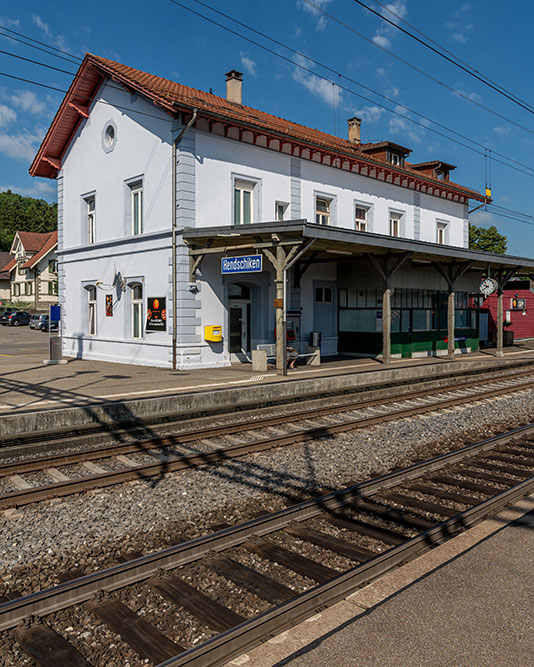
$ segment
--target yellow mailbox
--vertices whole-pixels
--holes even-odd
[[[206,341],[213,342],[220,342],[222,339],[222,326],[217,325],[204,326],[204,337]]]

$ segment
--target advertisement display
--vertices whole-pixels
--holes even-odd
[[[147,300],[147,308],[146,331],[166,331],[166,297],[149,297]]]
[[[113,315],[113,297],[111,294],[107,294],[109,295],[106,295],[105,304],[106,317],[112,317]]]

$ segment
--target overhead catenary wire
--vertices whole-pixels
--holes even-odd
[[[463,92],[450,86],[421,68],[415,65],[384,46],[375,42],[372,38],[368,37],[334,15],[321,7],[311,0],[301,0],[309,5],[328,18],[337,23],[346,29],[392,57],[423,76],[449,91],[456,96],[462,99],[472,105],[476,106],[497,117],[515,126],[528,132],[532,132],[529,128],[490,108]],[[194,0],[196,3],[200,0]]]
[[[390,113],[461,146],[482,155],[486,149],[484,145],[416,111],[411,108],[376,91],[346,75],[341,75],[345,79],[400,107],[437,126],[460,137],[464,140],[477,146],[482,150],[477,150],[428,126],[426,123],[419,122],[403,113],[390,108],[351,89],[339,83],[339,88],[368,102],[384,109]],[[301,63],[289,58],[213,19],[200,13],[176,0],[168,0],[173,4],[233,34],[300,69],[332,84],[331,79],[312,70]],[[193,0],[197,3],[284,48],[298,56],[336,75],[340,74],[338,71],[303,53],[222,12],[199,0]],[[495,161],[526,175],[533,176],[533,168],[505,155],[494,151],[495,154],[530,171],[525,171],[495,158]],[[534,130],[523,128],[528,132],[534,134]]]
[[[467,136],[434,120],[395,100],[359,82],[312,58],[261,32],[214,8],[199,0],[194,0],[199,4],[236,23],[246,28],[287,49],[297,55],[337,75],[338,79],[338,93],[342,89],[371,103],[379,106],[385,110],[400,117],[412,123],[434,132],[446,139],[454,142],[464,147],[472,150],[472,148],[447,136],[437,132],[431,128],[410,118],[375,101],[361,95],[355,91],[341,85],[341,77],[384,99],[429,122],[447,131],[452,133],[482,149],[478,154],[485,155],[487,147]],[[334,82],[307,68],[301,64],[293,61],[288,61],[287,58],[248,38],[199,13],[171,0],[174,4],[178,4],[194,14],[211,22],[220,27],[224,28],[263,49],[289,62],[293,65],[323,79],[332,83],[334,88]],[[511,157],[494,150],[494,155],[497,155],[505,160],[530,171],[526,172],[521,169],[515,169],[520,173],[530,176],[534,176],[534,168],[518,161]],[[19,55],[3,51],[8,55],[52,69],[74,76],[76,74],[66,70],[62,70],[34,60],[26,59]],[[11,33],[17,34],[46,47],[52,50],[57,49],[61,55],[67,52],[45,43],[31,38],[18,32],[0,26],[0,30],[6,29]],[[515,168],[511,165],[494,158],[499,163],[510,168]],[[118,90],[122,90],[121,86],[114,86],[112,83],[107,85]],[[340,114],[340,104],[337,103],[338,114]],[[25,44],[33,48],[38,48],[31,44]],[[308,0],[303,0],[314,6],[316,6]],[[72,56],[80,61],[80,57]],[[334,135],[336,132],[334,120]],[[4,35],[10,39],[13,39],[10,36]],[[337,128],[341,129],[339,123]],[[334,119],[337,118],[334,112]]]

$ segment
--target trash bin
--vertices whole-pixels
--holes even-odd
[[[57,361],[61,360],[62,355],[61,336],[54,336],[50,338],[50,346],[49,355],[50,353],[49,359],[52,361]]]
[[[311,333],[310,331],[310,346],[315,347],[320,347],[321,341],[321,332],[312,331]]]

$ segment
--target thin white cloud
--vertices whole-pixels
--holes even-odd
[[[407,13],[407,9],[405,0],[395,0],[395,1],[387,4],[381,10],[381,14],[397,26]],[[373,42],[382,48],[389,48],[391,45],[391,40],[397,32],[393,26],[384,22],[377,30],[372,39]]]
[[[461,43],[465,44],[468,41],[466,35],[463,33],[455,32],[450,35],[450,40]]]
[[[32,19],[33,23],[37,26],[54,45],[63,51],[72,52],[65,39],[63,35],[56,34],[52,31],[47,23],[42,20],[40,16],[36,14],[32,14]]]
[[[379,67],[376,71],[377,75],[382,77],[386,75],[386,71],[385,68],[381,67]]]
[[[417,143],[421,141],[422,137],[425,133],[424,129],[416,126],[407,119],[411,116],[410,115],[406,108],[401,105],[397,105],[394,110],[401,115],[396,115],[391,118],[388,124],[390,134],[400,134],[408,137],[412,141]]]
[[[17,159],[32,160],[36,152],[43,135],[42,131],[36,131],[32,132],[27,130],[23,130],[16,133],[11,134],[4,132],[0,134],[0,152],[11,158]]]
[[[398,87],[394,86],[386,92],[387,96],[392,98],[397,97],[400,95],[400,90]]]
[[[332,106],[339,105],[341,98],[341,89],[336,85],[311,73],[305,71],[298,66],[310,67],[311,63],[303,56],[297,55],[295,58],[296,65],[293,72],[293,79],[305,87],[311,93],[319,97],[324,102]]]
[[[28,90],[20,90],[11,95],[10,99],[13,104],[24,111],[27,111],[33,114],[40,114],[44,113],[46,109],[46,105],[38,99],[37,95],[33,92]]]
[[[257,67],[255,61],[251,59],[248,55],[242,52],[240,54],[241,64],[247,73],[255,77],[257,74]]]
[[[376,106],[367,106],[354,111],[354,115],[362,119],[362,121],[366,123],[371,124],[378,122],[382,116],[386,109]]]
[[[3,104],[0,104],[0,127],[5,127],[11,123],[16,121],[17,117],[16,111],[7,106]]]
[[[332,0],[315,0],[309,2],[305,0],[297,0],[297,8],[302,9],[316,18],[316,25],[315,23],[316,30],[321,31],[325,29],[327,24],[327,18],[322,14],[321,10],[325,10]]]
[[[502,126],[497,126],[493,128],[493,132],[502,136],[506,136],[510,134],[510,127]]]
[[[8,17],[6,17],[0,16],[0,25],[9,28],[17,27],[21,24],[20,23],[19,19],[12,19]]]
[[[44,195],[49,195],[56,192],[56,188],[52,184],[36,181],[35,184],[29,187],[24,187],[12,185],[0,185],[0,192],[4,192],[8,190],[15,193],[27,196],[40,198]]]
[[[474,92],[468,92],[464,90],[460,89],[459,89],[452,93],[457,97],[464,98],[466,97],[471,100],[477,102],[481,102],[483,98],[478,94]]]

